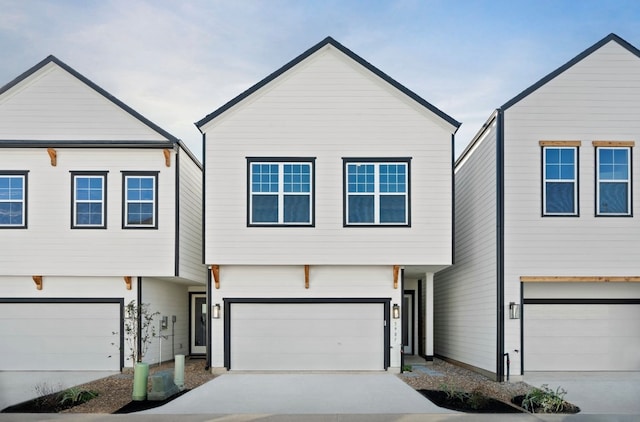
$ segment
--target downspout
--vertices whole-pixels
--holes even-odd
[[[142,362],[142,277],[138,276],[137,279],[137,301],[138,305],[137,320],[137,351],[136,362]]]
[[[179,236],[180,230],[180,159],[180,153],[181,147],[176,144],[175,167],[175,210],[174,214],[175,222],[175,239],[174,266],[175,264],[174,273],[175,277],[179,277],[180,273],[179,269],[180,265],[180,240]]]
[[[454,265],[455,263],[455,198],[455,136],[455,132],[451,137],[451,143],[452,147],[451,154],[451,264]]]
[[[405,312],[408,311],[401,306],[400,324],[401,328],[400,332],[401,334],[400,355],[401,359],[400,364],[400,373],[402,373],[404,366],[404,330]],[[404,268],[400,269],[400,287],[401,291],[400,298],[400,304],[404,304],[404,289],[405,285]],[[410,317],[407,313],[406,317],[407,319]]]
[[[504,317],[504,117],[502,109],[497,109],[496,159],[496,214],[497,274],[497,318],[496,375],[497,381],[503,381],[505,372],[504,369],[504,326],[505,322]]]
[[[207,307],[206,332],[206,365],[205,370],[209,370],[211,367],[212,361],[211,344],[212,346],[211,320],[211,316],[209,312],[211,311],[211,289],[212,287],[211,272],[207,266],[207,282],[206,303]]]

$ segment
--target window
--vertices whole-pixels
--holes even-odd
[[[406,226],[410,225],[409,177],[410,159],[391,159],[377,162],[371,159],[343,159],[345,180],[345,202],[344,225],[385,225]]]
[[[543,215],[552,216],[573,216],[578,215],[578,172],[577,147],[543,147]]]
[[[157,197],[158,188],[157,186],[158,172],[123,172],[123,202],[124,206],[123,215],[123,228],[157,228],[157,212],[158,208]]]
[[[72,228],[106,228],[106,172],[72,172]]]
[[[264,159],[248,158],[248,178],[249,182],[248,195],[249,208],[248,217],[248,226],[269,225],[313,226],[314,222],[314,159],[305,158],[285,159]]]
[[[596,177],[597,215],[616,216],[624,216],[631,215],[631,179],[630,175],[631,163],[631,149],[627,147],[616,147],[614,148],[596,147],[596,163],[597,173]]]
[[[19,172],[11,171],[9,172],[0,172],[0,228],[26,228],[27,224],[26,214],[27,194],[26,196],[27,178],[27,172]]]

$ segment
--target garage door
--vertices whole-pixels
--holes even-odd
[[[237,370],[385,370],[385,338],[384,303],[233,303],[230,307],[231,313],[230,328],[230,357],[229,368]]]
[[[120,370],[120,303],[43,303],[0,303],[0,370]]]
[[[526,371],[551,371],[555,370],[574,371],[614,371],[618,370],[635,371],[640,370],[640,304],[525,304],[524,321],[524,365]]]

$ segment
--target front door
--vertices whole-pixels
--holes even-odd
[[[206,333],[207,327],[207,314],[206,293],[190,293],[191,322],[190,325],[191,329],[190,338],[190,355],[206,354],[206,343],[207,337]]]
[[[402,326],[403,340],[403,353],[406,355],[413,355],[414,353],[414,311],[414,304],[415,290],[405,290],[403,298]]]

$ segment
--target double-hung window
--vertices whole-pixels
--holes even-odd
[[[578,216],[578,148],[577,143],[568,142],[565,144],[574,146],[543,146],[542,150],[543,154],[543,215],[548,216]],[[555,144],[562,145],[562,141]]]
[[[628,216],[632,214],[631,209],[631,147],[601,147],[596,145],[596,202],[597,210],[596,214],[602,216]]]
[[[72,172],[72,228],[106,228],[106,172]]]
[[[0,228],[27,228],[27,171],[0,171]]]
[[[270,226],[274,225],[303,226],[312,226],[314,222],[314,158],[257,158],[252,157],[247,158],[248,166],[248,226]]]
[[[344,186],[345,203],[344,212],[344,226],[366,225],[393,226],[410,226],[410,158],[386,159],[361,159],[343,158]]]
[[[123,172],[123,228],[150,228],[154,229],[158,227],[158,202],[157,198],[158,194],[158,172]]]

